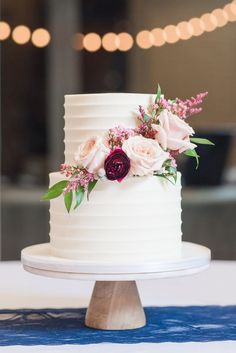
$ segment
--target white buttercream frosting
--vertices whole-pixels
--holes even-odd
[[[120,183],[116,181],[99,181],[90,196],[89,202],[85,199],[79,207],[68,214],[65,207],[63,197],[56,198],[50,201],[50,237],[51,251],[53,255],[67,258],[76,259],[87,262],[103,262],[118,263],[150,261],[165,258],[179,257],[181,246],[181,176],[179,172],[176,186],[160,177],[155,176],[133,177],[128,177]],[[92,136],[101,135],[110,128],[120,125],[133,128],[137,125],[138,105],[146,107],[154,101],[155,96],[143,94],[107,94],[73,95],[65,96],[65,163],[74,164],[74,155],[79,143]],[[50,186],[65,178],[59,173],[50,173]]]

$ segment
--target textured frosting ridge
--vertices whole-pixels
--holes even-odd
[[[69,95],[65,95],[65,102],[64,106],[65,110],[65,125],[64,129],[65,137],[65,163],[74,163],[74,153],[79,143],[90,137],[98,135],[102,135],[110,128],[120,125],[128,127],[134,127],[137,125],[138,107],[140,105],[147,106],[154,101],[155,96],[147,94],[113,93],[106,93],[102,94]]]
[[[85,261],[97,261],[102,262],[106,261],[119,262],[145,261],[159,258],[178,257],[180,251],[181,237],[181,186],[179,173],[177,184],[173,185],[169,182],[159,177],[148,176],[144,177],[132,177],[125,179],[122,183],[105,181],[99,181],[92,193],[89,201],[85,200],[78,209],[68,214],[64,206],[63,198],[51,199],[50,216],[50,238],[52,253],[57,256],[78,259]],[[50,185],[62,179],[60,173],[50,173]]]

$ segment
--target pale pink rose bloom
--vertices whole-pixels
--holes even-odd
[[[157,141],[140,136],[132,136],[128,138],[130,139],[125,140],[123,144],[122,148],[129,158],[131,162],[131,166],[130,173],[132,175],[137,175],[142,176],[146,175],[151,174],[155,171],[160,170],[165,160],[166,160],[170,157],[169,153],[164,151],[160,146]]]
[[[74,155],[74,159],[78,166],[81,166],[85,168],[90,172],[92,173],[96,173],[102,168],[104,168],[104,162],[110,151],[103,143],[103,141],[101,137],[95,136],[80,144],[75,154]]]
[[[194,134],[194,130],[183,120],[178,117],[171,112],[165,109],[160,113],[159,118],[160,125],[152,124],[152,128],[157,131],[156,137],[155,137],[164,150],[168,149],[172,150],[177,151],[181,153],[188,149],[193,149],[198,146],[190,142],[190,136]]]

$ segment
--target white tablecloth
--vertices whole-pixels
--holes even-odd
[[[236,305],[236,261],[212,261],[210,268],[205,271],[195,275],[178,278],[138,281],[138,286],[143,305],[148,306],[189,305]],[[20,262],[0,262],[0,309],[31,308],[47,308],[84,307],[88,305],[94,282],[82,281],[54,279],[32,275],[24,271]],[[155,344],[151,343],[139,344],[111,344],[81,345],[45,346],[33,346],[28,347],[22,346],[0,347],[0,352],[6,352],[13,353],[17,352],[32,353],[39,352],[48,353],[59,352],[104,353],[128,353],[153,352],[174,353],[196,353],[200,352],[225,353],[236,353],[236,341],[223,341],[221,342],[195,343],[167,343]]]

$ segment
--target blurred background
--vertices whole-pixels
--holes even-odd
[[[190,118],[197,136],[210,138],[215,143],[215,147],[199,147],[201,157],[200,166],[196,172],[192,159],[180,160],[183,177],[183,239],[209,246],[215,259],[236,259],[236,1],[218,0],[165,0],[121,0],[117,1],[97,0],[1,0],[0,40],[1,44],[1,153],[2,184],[1,231],[1,260],[19,260],[21,248],[35,243],[48,242],[49,223],[48,204],[39,201],[48,186],[48,172],[57,170],[63,159],[64,146],[63,139],[63,110],[64,94],[107,92],[128,92],[155,93],[158,81],[166,96],[172,98],[179,97],[183,99],[204,91],[209,92],[201,114]]]

